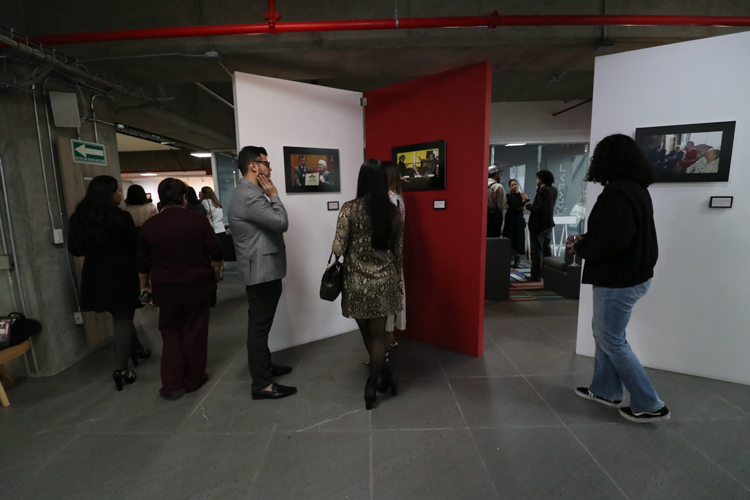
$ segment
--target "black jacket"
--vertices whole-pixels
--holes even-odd
[[[529,231],[540,232],[555,226],[553,218],[554,208],[558,194],[558,190],[553,186],[545,185],[538,189],[534,202],[527,208],[531,211],[528,224]]]
[[[597,199],[589,217],[588,231],[575,246],[576,253],[586,260],[582,278],[583,283],[612,288],[623,288],[638,285],[653,277],[653,270],[658,258],[658,246],[653,214],[652,200],[647,189],[630,180],[617,180],[607,184]]]
[[[79,234],[71,231],[68,240],[69,251],[75,256],[85,256],[80,282],[81,306],[82,311],[111,312],[134,309],[142,307],[138,299],[140,287],[136,264],[136,244],[138,232],[131,215],[123,210],[118,211],[119,222],[117,230],[112,233],[110,239],[102,248],[94,249],[86,247]],[[76,216],[75,212],[71,218]]]

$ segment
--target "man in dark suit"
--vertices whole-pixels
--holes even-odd
[[[530,237],[530,250],[532,262],[531,281],[542,281],[543,257],[551,255],[550,245],[553,227],[555,226],[553,218],[554,208],[559,191],[553,186],[554,176],[549,170],[541,170],[536,173],[537,194],[533,203],[527,203],[525,208],[531,212],[529,219],[528,226]]]
[[[252,399],[278,399],[297,393],[296,388],[274,383],[272,377],[290,373],[292,368],[272,364],[268,340],[275,313],[282,291],[281,279],[286,276],[286,255],[283,234],[288,228],[288,216],[271,179],[271,169],[266,150],[261,147],[248,146],[242,149],[238,156],[238,167],[242,175],[230,201],[228,212],[229,224],[233,236],[237,257],[239,275],[246,287],[248,302],[248,333],[247,344],[249,369],[252,377]]]
[[[310,168],[306,165],[306,156],[300,155],[298,159],[298,166],[294,168],[294,180],[296,186],[305,186],[305,175],[312,172]]]

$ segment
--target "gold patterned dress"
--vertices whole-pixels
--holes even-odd
[[[343,269],[342,310],[344,316],[357,319],[386,317],[398,313],[402,307],[401,293],[399,286],[402,268],[403,238],[401,228],[401,220],[399,216],[394,217],[394,232],[389,250],[373,250],[371,237],[372,231],[370,218],[365,209],[364,200],[359,198],[343,204],[338,217],[336,233],[332,248],[335,255],[344,257]]]

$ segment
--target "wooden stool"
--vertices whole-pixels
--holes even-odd
[[[7,349],[0,350],[0,402],[4,408],[10,405],[9,401],[2,385],[2,378],[11,383],[15,380],[3,364],[6,362],[21,356],[30,349],[30,342],[27,340],[18,345],[6,348]]]

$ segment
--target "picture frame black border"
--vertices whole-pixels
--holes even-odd
[[[296,193],[316,193],[320,192],[329,193],[333,192],[336,193],[341,193],[341,167],[339,149],[323,148],[299,147],[283,146],[284,168],[286,191],[287,194]],[[325,186],[295,186],[293,180],[293,175],[291,165],[290,156],[295,154],[310,155],[319,155],[334,156],[336,163],[336,170],[334,173],[334,183],[331,187]]]
[[[711,196],[709,202],[709,208],[724,209],[728,209],[733,207],[733,196]],[[723,200],[729,199],[729,205],[727,206],[718,206],[714,205],[714,200],[718,200],[716,199],[725,199]]]
[[[731,163],[736,121],[727,121],[725,122],[714,122],[639,128],[635,129],[635,140],[641,150],[645,152],[645,141],[647,137],[662,135],[720,131],[722,131],[722,139],[720,148],[721,154],[718,173],[692,174],[669,174],[657,173],[655,183],[709,182],[728,182]]]
[[[340,210],[340,205],[338,201],[328,201],[327,204],[327,210],[330,211],[336,211]]]
[[[439,154],[438,171],[441,172],[438,176],[426,179],[416,179],[409,182],[402,182],[402,191],[416,191],[443,190],[447,189],[447,181],[446,140],[438,140],[429,142],[400,146],[392,147],[392,162],[397,165],[398,163],[398,155],[402,153],[418,150],[439,149]]]

